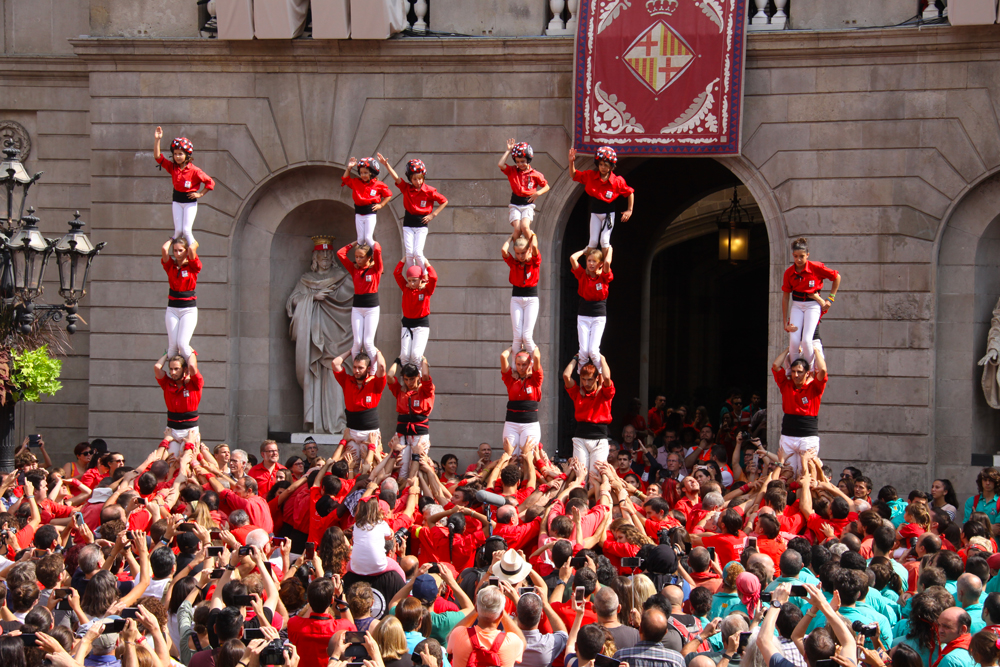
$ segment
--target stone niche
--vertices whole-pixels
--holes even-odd
[[[543,0],[505,0],[501,2],[471,2],[467,0],[433,0],[432,9],[432,29],[438,32],[449,32],[473,36],[513,37],[520,36],[538,36],[544,33],[548,3]]]
[[[832,3],[827,0],[794,0],[791,7],[790,19],[791,27],[798,30],[831,30],[863,27],[894,26],[916,16],[918,12],[918,3],[914,0],[844,0]]]
[[[309,271],[313,248],[312,235],[330,235],[335,237],[334,246],[338,248],[353,240],[356,235],[353,211],[341,202],[321,199],[302,204],[288,213],[275,232],[271,241],[269,314],[270,350],[268,396],[268,430],[274,432],[298,432],[303,430],[303,394],[295,375],[295,344],[289,337],[289,318],[286,311],[286,301],[304,272]],[[383,286],[388,286],[383,275]],[[390,267],[388,278],[392,280]]]
[[[102,37],[130,37],[177,38],[198,37],[198,5],[192,0],[90,0],[90,35]]]

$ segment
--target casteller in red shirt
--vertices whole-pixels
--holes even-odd
[[[821,291],[824,279],[833,280],[840,274],[836,271],[825,267],[822,263],[806,260],[804,268],[801,272],[797,270],[795,264],[788,267],[784,273],[782,288],[782,292],[802,295],[812,294]]]
[[[358,268],[353,259],[353,252],[356,244],[352,243],[345,246],[337,252],[337,257],[351,276],[354,286],[354,294],[353,307],[371,307],[378,306],[378,294],[380,279],[383,271],[382,253],[380,243],[373,244],[371,261],[366,268]],[[348,252],[352,252],[352,258],[348,257]],[[369,297],[363,300],[358,297]]]
[[[438,279],[435,269],[430,265],[426,265],[426,282],[415,289],[408,287],[407,280],[403,277],[404,261],[400,260],[395,269],[393,274],[402,292],[402,305],[403,327],[430,326],[426,321],[430,314],[430,298],[434,293]]]
[[[203,376],[197,372],[179,382],[171,379],[166,370],[162,370],[162,375],[156,378],[163,391],[167,412],[167,424],[169,428],[176,430],[190,429],[198,426],[199,419],[198,410],[204,385]]]
[[[177,165],[174,161],[161,154],[155,161],[170,174],[175,192],[174,201],[182,203],[196,202],[198,199],[180,198],[176,195],[197,192],[203,184],[208,192],[215,188],[215,181],[206,173],[194,165],[189,158],[183,166]]]
[[[828,376],[823,374],[822,379],[814,378],[810,381],[804,382],[801,387],[797,388],[792,380],[787,377],[783,368],[776,369],[772,368],[772,373],[782,395],[782,407],[784,415],[817,416],[820,408],[821,399],[827,383]]]
[[[512,194],[516,197],[522,198],[526,198],[536,194],[537,190],[546,186],[547,182],[542,173],[529,166],[528,168],[522,171],[515,166],[508,164],[502,170],[507,177],[512,190]],[[518,205],[527,205],[527,201],[526,203]]]
[[[610,203],[620,196],[627,196],[634,193],[634,189],[627,184],[624,178],[610,171],[607,180],[603,180],[599,171],[595,170],[575,170],[573,180],[584,185],[585,193],[592,198],[606,203]]]
[[[385,183],[373,178],[367,181],[360,178],[344,175],[342,179],[342,186],[350,187],[357,214],[362,212],[358,209],[368,209],[375,204],[380,203],[383,199],[392,197],[392,193]],[[372,210],[366,210],[363,214],[370,214]]]
[[[192,307],[197,306],[196,288],[198,275],[203,267],[201,260],[196,254],[180,266],[172,259],[161,260],[161,264],[168,277],[169,292],[168,297],[168,306],[177,308]]]

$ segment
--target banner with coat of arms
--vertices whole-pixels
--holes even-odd
[[[642,155],[739,154],[747,0],[582,0],[578,18],[575,70],[574,145],[581,151],[592,152],[602,145],[610,145],[620,154]]]

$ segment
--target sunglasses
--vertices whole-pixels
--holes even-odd
[[[89,450],[80,453],[79,456],[89,456],[93,454],[93,451]]]

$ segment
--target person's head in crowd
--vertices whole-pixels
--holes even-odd
[[[1000,632],[995,628],[991,628],[987,627],[973,635],[969,643],[968,651],[975,663],[984,667],[1000,664]]]
[[[994,467],[987,467],[980,470],[976,479],[977,494],[981,497],[995,497],[1000,487],[1000,470]]]
[[[1000,593],[992,592],[985,597],[983,604],[983,610],[982,619],[990,625],[1000,624]]]
[[[23,613],[28,612],[32,608],[39,597],[40,592],[37,585],[32,582],[18,585],[11,588],[8,596],[10,601],[10,609],[15,613]]]
[[[949,606],[942,601],[938,595],[931,591],[923,591],[913,597],[910,609],[908,637],[915,639],[920,646],[929,650],[937,643],[935,625],[940,614]]]
[[[781,637],[787,640],[791,639],[794,630],[803,617],[803,612],[795,603],[787,602],[782,605],[776,620],[775,628]]]
[[[903,585],[900,576],[895,572],[888,559],[882,556],[876,556],[872,560],[868,567],[875,576],[874,587],[880,591],[889,590],[894,591],[897,597],[903,593]]]
[[[88,544],[81,549],[78,556],[78,566],[82,572],[88,579],[102,568],[104,561],[104,556],[100,547],[95,544]]]
[[[872,481],[869,477],[861,475],[854,478],[854,485],[852,491],[853,497],[859,499],[866,499],[870,496],[873,486]]]
[[[976,555],[978,551],[974,550],[969,553],[966,563],[965,568],[966,573],[974,575],[979,578],[981,582],[987,582],[990,578],[990,570],[987,559],[985,555],[981,556]]]
[[[59,538],[58,532],[54,526],[49,524],[43,524],[37,528],[33,540],[33,544],[36,550],[43,552],[52,552],[58,544]]]
[[[914,489],[908,495],[908,503],[911,504],[917,503],[927,505],[929,504],[929,494],[921,490]]]
[[[231,528],[239,528],[250,524],[249,514],[244,510],[238,509],[229,514],[228,518],[228,522]]]
[[[364,618],[370,616],[371,611],[374,601],[374,596],[371,585],[367,582],[360,581],[353,584],[347,591],[345,597],[353,618],[358,619]]]
[[[216,617],[215,626],[215,631],[219,641],[222,642],[242,637],[244,625],[244,617],[242,608],[231,606],[225,606]]]
[[[404,632],[422,631],[421,625],[426,615],[426,609],[420,600],[412,596],[408,596],[401,601],[396,607],[395,616],[400,622]]]
[[[325,531],[317,548],[317,552],[323,565],[325,571],[334,572],[339,572],[343,571],[344,564],[349,560],[351,552],[351,544],[340,527],[332,526]]]
[[[781,573],[783,577],[796,578],[803,569],[802,556],[800,552],[788,547],[779,558],[779,564]]]
[[[231,451],[229,464],[231,473],[234,478],[239,479],[244,476],[248,469],[249,457],[248,453],[244,450],[240,449],[236,449]]]
[[[956,596],[958,604],[963,607],[967,607],[977,603],[983,591],[983,582],[975,575],[966,573],[960,575],[957,579],[956,592]]]
[[[242,640],[233,638],[223,642],[219,648],[215,656],[215,667],[237,667],[246,663],[241,662],[246,654],[246,646]],[[143,667],[140,660],[140,667]]]
[[[919,574],[917,580],[917,591],[924,591],[934,587],[944,587],[947,580],[944,571],[939,568],[931,566],[926,566]]]
[[[107,570],[100,570],[93,575],[87,584],[81,602],[81,607],[88,616],[101,618],[106,615],[108,610],[118,599],[117,578]]]
[[[668,625],[668,614],[658,607],[651,607],[642,613],[639,630],[640,637],[642,641],[653,642],[660,642],[666,633]]]
[[[708,588],[702,587],[696,587],[691,590],[688,601],[690,604],[692,614],[697,617],[703,619],[707,618],[712,606],[713,600],[713,594]]]
[[[582,662],[591,662],[595,659],[597,655],[602,653],[606,639],[606,631],[604,627],[598,624],[591,624],[580,628],[577,638],[576,646],[578,659]]]
[[[965,610],[960,607],[950,607],[941,612],[937,620],[937,630],[938,642],[943,645],[951,642],[961,636],[968,634],[972,624],[970,616]]]
[[[176,558],[173,552],[170,548],[163,547],[156,549],[150,553],[149,559],[153,580],[161,580],[169,578],[173,575],[176,569]],[[178,543],[181,536],[190,534],[178,534]]]
[[[941,542],[941,538],[931,533],[925,533],[918,538],[914,550],[919,558],[926,555],[935,554],[939,552],[942,546]]]
[[[292,479],[296,480],[304,475],[306,470],[306,460],[301,457],[296,455],[293,455],[287,459],[284,465],[292,475]]]
[[[168,612],[171,614],[176,614],[184,600],[198,587],[198,578],[189,575],[178,580],[174,584],[168,604]],[[203,598],[200,590],[195,597],[194,604],[200,602]],[[297,581],[297,579],[289,578],[289,581]],[[291,608],[286,605],[287,608]]]
[[[708,549],[703,547],[693,547],[689,555],[689,562],[690,570],[695,573],[705,573],[710,569],[711,563],[711,558]]]
[[[40,583],[47,589],[57,588],[67,572],[62,554],[50,554],[40,559],[36,564],[36,575]]]
[[[964,564],[961,557],[957,553],[950,551],[939,551],[935,560],[936,566],[942,569],[948,581],[957,581],[964,571]]]
[[[749,625],[746,616],[734,613],[726,616],[721,622],[719,626],[720,635],[724,647],[729,638],[735,634],[749,631]]]
[[[24,645],[22,640],[18,635],[5,634],[0,636],[0,663],[7,667],[27,667]]]
[[[834,636],[828,627],[820,627],[809,633],[805,638],[803,642],[804,656],[809,667],[816,667],[819,662],[832,659],[836,652],[837,648],[837,644]]]
[[[543,609],[542,599],[537,594],[531,593],[520,596],[516,605],[516,619],[521,630],[525,631],[536,630],[541,620]],[[609,589],[603,589],[601,590],[609,590],[613,596],[615,594]]]
[[[733,535],[737,535],[741,532],[743,521],[741,515],[732,509],[728,509],[721,513],[718,527],[722,533]]]
[[[307,597],[309,605],[314,613],[321,614],[326,612],[333,602],[335,597],[333,583],[331,579],[323,577],[316,579],[310,583],[307,589]]]
[[[941,478],[933,481],[930,495],[935,506],[940,506],[941,501],[954,507],[958,505],[958,501],[956,492],[952,483],[949,479]]]

